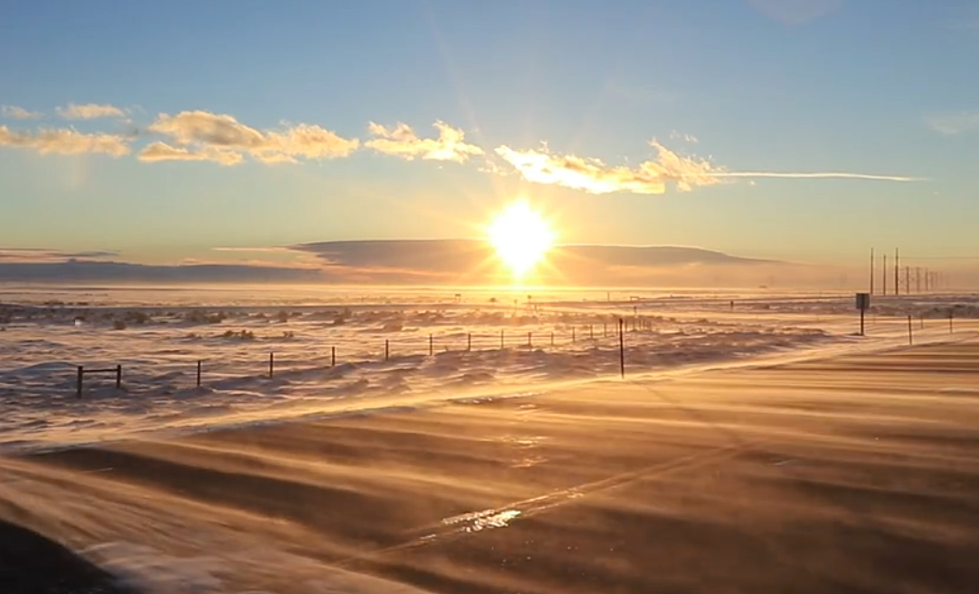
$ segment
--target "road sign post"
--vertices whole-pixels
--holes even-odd
[[[860,312],[860,335],[865,336],[865,315],[870,306],[870,293],[856,293],[856,307]]]

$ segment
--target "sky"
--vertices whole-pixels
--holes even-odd
[[[82,255],[139,263],[284,262],[305,256],[279,247],[336,240],[477,237],[491,215],[521,196],[551,219],[561,243],[696,246],[741,256],[823,262],[862,262],[871,246],[888,251],[899,245],[908,258],[970,258],[979,254],[974,173],[979,150],[979,4],[963,0],[607,0],[499,0],[491,3],[430,0],[171,2],[21,2],[5,3],[0,27],[0,253]]]

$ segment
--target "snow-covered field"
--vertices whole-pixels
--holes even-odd
[[[554,384],[619,374],[618,319],[625,320],[624,357],[628,377],[888,347],[907,343],[907,315],[912,313],[918,342],[948,338],[947,311],[957,305],[961,316],[973,315],[966,295],[883,301],[867,320],[869,336],[858,338],[852,296],[625,291],[353,290],[222,288],[7,288],[0,293],[0,451],[67,445],[162,431],[193,431],[233,425],[393,407],[417,406],[448,400],[517,394]],[[122,390],[115,390],[113,374],[86,375],[81,400],[76,397],[76,367],[111,368],[123,366]],[[201,387],[195,386],[198,360],[202,370]],[[269,355],[274,355],[274,375],[269,377]]]

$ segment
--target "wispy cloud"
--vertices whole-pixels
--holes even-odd
[[[167,156],[180,160],[210,160],[225,164],[240,162],[242,154],[248,154],[257,160],[267,164],[295,162],[297,157],[308,159],[329,159],[346,157],[360,146],[358,139],[345,139],[333,132],[314,125],[300,124],[278,131],[274,130],[260,131],[241,123],[233,116],[202,111],[185,111],[173,116],[162,113],[150,127],[148,131],[171,137],[176,143],[191,148],[182,150],[160,142],[149,160],[162,160]],[[227,155],[237,155],[237,161],[232,162],[233,157]]]
[[[102,259],[118,257],[120,253],[113,251],[92,251],[68,252],[59,250],[38,248],[0,248],[0,260],[11,262],[62,262],[75,259],[88,260]]]
[[[635,168],[624,166],[608,166],[599,159],[578,157],[574,155],[554,155],[546,149],[519,151],[503,145],[494,152],[513,166],[526,180],[537,183],[558,185],[597,194],[624,192],[640,194],[665,194],[668,181],[674,183],[679,191],[689,191],[695,186],[706,186],[721,183],[716,174],[721,171],[709,162],[695,157],[685,157],[670,150],[653,140],[650,144],[659,152],[656,158],[642,163]]]
[[[669,137],[673,140],[681,140],[688,143],[695,144],[699,142],[698,138],[692,134],[680,133],[676,131],[672,131]]]
[[[0,108],[0,115],[4,118],[20,120],[25,120],[38,119],[44,116],[39,112],[34,112],[18,106],[2,105]]]
[[[597,194],[621,192],[639,194],[664,194],[670,182],[681,192],[690,191],[695,187],[716,185],[733,178],[846,179],[903,182],[919,181],[919,178],[905,176],[840,172],[790,172],[730,171],[698,157],[680,155],[654,140],[649,143],[657,152],[656,158],[644,162],[635,167],[607,165],[599,159],[578,157],[574,155],[555,155],[545,149],[518,151],[506,146],[498,147],[495,152],[530,182],[562,186]]]
[[[398,123],[393,129],[373,122],[369,123],[369,133],[376,138],[365,142],[366,146],[384,154],[395,156],[408,160],[418,158],[429,160],[465,162],[473,155],[481,155],[485,152],[479,147],[466,143],[464,132],[441,121],[436,121],[434,126],[439,132],[438,138],[419,138],[411,127],[403,123]]]
[[[936,114],[926,117],[926,122],[931,128],[944,135],[955,135],[976,130],[979,130],[979,112],[962,111],[957,113]]]
[[[141,150],[137,157],[140,161],[147,162],[174,161],[210,161],[229,166],[241,163],[244,159],[240,153],[208,147],[194,151],[178,147],[174,147],[163,142],[155,142],[148,145]]]
[[[53,154],[70,155],[92,153],[103,153],[118,157],[130,154],[130,148],[127,143],[128,139],[122,136],[102,133],[85,134],[72,129],[49,129],[43,128],[33,132],[21,131],[11,131],[7,126],[0,126],[0,146],[5,146],[32,149],[42,155]]]
[[[920,178],[907,176],[837,172],[719,172],[714,175],[720,178],[774,178],[797,179],[846,179],[880,181],[907,182],[924,181]]]
[[[56,107],[56,113],[62,118],[68,120],[85,120],[103,118],[122,117],[126,117],[126,111],[121,108],[107,104],[76,104],[70,103],[64,107]]]

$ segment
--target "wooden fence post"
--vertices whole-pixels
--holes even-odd
[[[430,332],[428,339],[429,338],[428,342],[429,348],[429,356],[433,356],[434,354],[434,343],[433,336]]]
[[[274,374],[274,352],[270,352],[269,355],[269,379],[273,378]]]
[[[625,332],[624,325],[624,320],[620,318],[619,321],[619,342],[620,350],[620,375],[624,380],[625,374],[624,346],[624,336]]]
[[[336,347],[332,345],[331,350],[331,367],[335,367],[336,365]]]
[[[385,343],[384,360],[387,361],[389,360],[390,352],[389,344],[389,340],[385,338]]]

